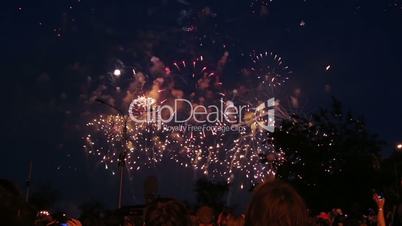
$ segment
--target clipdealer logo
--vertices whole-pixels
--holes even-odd
[[[266,130],[270,132],[274,132],[275,128],[275,110],[274,108],[276,104],[274,98],[270,98],[265,104],[265,102],[261,104],[257,107],[255,111],[255,115],[259,117],[256,117],[256,122],[261,128]],[[258,121],[258,118],[262,119]]]
[[[171,128],[172,131],[182,128],[189,128],[189,124],[199,125],[192,127],[197,129],[199,127],[203,130],[216,130],[208,127],[216,127],[217,124],[230,126],[224,130],[233,130],[233,128],[242,129],[246,126],[253,126],[270,132],[274,132],[275,126],[275,98],[271,98],[267,101],[260,104],[252,111],[245,105],[236,106],[230,101],[225,102],[221,101],[219,105],[196,105],[185,99],[175,99],[173,105],[157,105],[155,99],[143,96],[133,100],[129,107],[129,113],[130,119],[136,123],[156,123],[160,129],[164,125],[175,126],[178,128]],[[186,109],[185,113],[177,113],[184,108]]]

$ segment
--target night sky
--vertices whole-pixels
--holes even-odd
[[[117,61],[142,69],[150,65],[151,56],[156,56],[167,61],[193,55],[197,51],[218,60],[223,53],[223,45],[230,54],[229,61],[241,61],[241,54],[248,50],[273,51],[281,55],[294,72],[287,91],[300,90],[301,111],[308,113],[329,104],[332,96],[338,98],[349,111],[364,117],[371,131],[377,134],[388,143],[384,148],[384,155],[390,154],[395,143],[402,141],[402,0],[274,0],[265,7],[263,1],[258,1],[252,6],[249,0],[194,1],[186,0],[112,1],[86,0],[26,1],[4,2],[0,10],[0,43],[2,47],[1,61],[2,119],[1,140],[0,177],[12,180],[23,189],[29,160],[33,160],[33,189],[49,183],[62,194],[59,206],[75,211],[78,205],[90,199],[101,200],[107,207],[115,207],[118,178],[86,157],[82,147],[87,115],[99,113],[85,104],[92,87],[84,86],[90,76],[94,80],[114,70]],[[179,169],[166,163],[157,168],[138,172],[126,181],[125,204],[142,204],[142,182],[147,175],[158,176],[161,195],[177,197],[184,200],[193,200],[191,172]],[[186,47],[195,43],[204,43],[196,48],[186,54]]]

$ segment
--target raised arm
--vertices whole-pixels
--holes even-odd
[[[386,226],[384,215],[384,206],[385,200],[384,198],[379,196],[378,194],[374,194],[373,199],[376,203],[378,208],[377,221],[377,225],[380,226]]]

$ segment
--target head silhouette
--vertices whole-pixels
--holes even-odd
[[[254,193],[246,215],[245,226],[306,226],[308,221],[307,211],[303,200],[297,192],[291,186],[286,183],[278,181],[272,181],[274,182],[265,183],[256,188]]]
[[[165,199],[158,199],[153,202],[149,204],[145,211],[144,222],[146,226],[186,226],[190,225],[190,219],[187,210],[183,204],[173,199],[163,198]]]

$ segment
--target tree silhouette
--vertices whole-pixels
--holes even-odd
[[[275,145],[286,153],[287,162],[279,168],[278,176],[290,182],[297,187],[312,207],[319,208],[329,208],[337,206],[349,206],[356,202],[366,206],[370,202],[371,190],[377,186],[378,171],[380,167],[379,153],[383,142],[379,140],[377,136],[369,132],[363,119],[354,117],[349,111],[345,113],[340,102],[333,98],[332,106],[329,110],[323,109],[309,117],[294,115],[289,119],[284,121],[280,130],[275,131],[274,136]]]
[[[60,197],[60,192],[50,185],[42,185],[33,192],[30,198],[30,202],[32,206],[33,206],[38,210],[47,210],[52,209]]]
[[[34,218],[34,211],[24,200],[24,198],[17,187],[14,183],[8,180],[4,179],[0,179],[0,217],[1,221],[0,225],[30,225]]]
[[[402,200],[402,152],[398,151],[394,151],[388,158],[384,160],[381,169],[380,182],[382,190],[386,196],[387,201],[387,205],[391,206],[400,204]]]
[[[225,194],[228,190],[228,186],[226,183],[222,182],[217,182],[211,181],[206,178],[201,178],[196,181],[194,190],[196,193],[197,201],[199,206],[204,205],[210,206],[216,210],[219,210],[223,208],[224,202],[224,196]]]
[[[97,226],[105,225],[104,222],[105,221],[104,217],[105,213],[105,209],[103,205],[99,202],[95,201],[91,201],[84,203],[79,207],[81,211],[80,219],[84,226],[85,225],[91,226],[94,225],[99,225]]]

